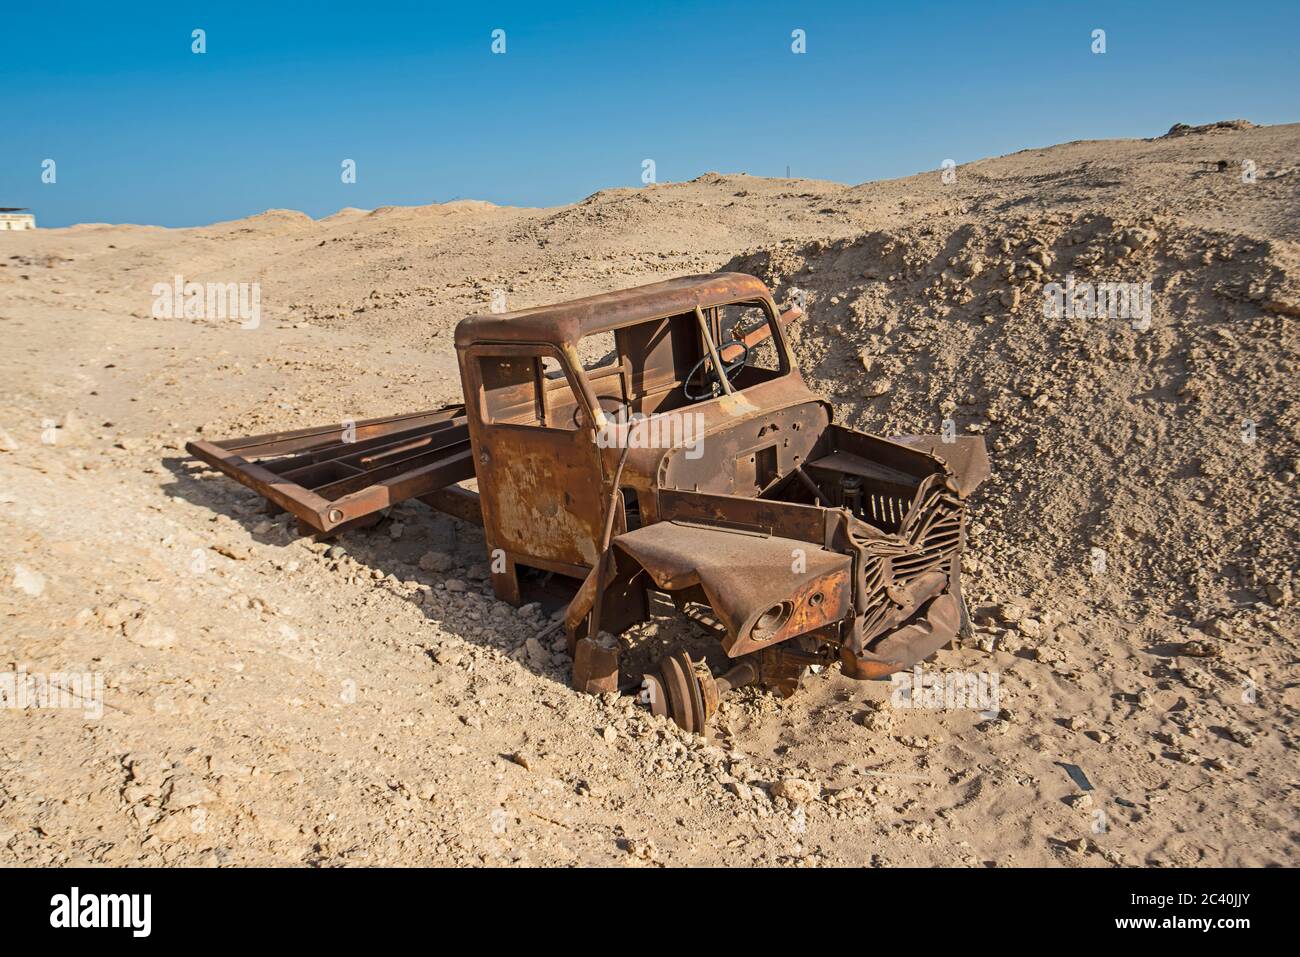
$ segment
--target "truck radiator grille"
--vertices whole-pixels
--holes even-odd
[[[909,508],[902,515],[898,531],[883,538],[853,538],[865,549],[859,584],[867,598],[863,622],[863,638],[867,641],[891,623],[898,608],[885,591],[890,584],[905,586],[925,572],[944,568],[960,548],[962,531],[962,502],[946,486],[941,475],[935,474],[923,480]],[[890,497],[872,495],[870,501]]]

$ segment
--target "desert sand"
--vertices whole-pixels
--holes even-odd
[[[0,672],[103,674],[103,716],[70,709],[0,708],[0,865],[929,865],[942,866],[1298,864],[1297,475],[1300,470],[1300,127],[1230,123],[1138,140],[1076,142],[938,170],[859,186],[709,173],[689,182],[602,191],[569,207],[524,210],[478,202],[342,211],[319,220],[285,209],[196,229],[97,224],[0,235]],[[854,683],[834,669],[810,676],[790,700],[747,689],[731,699],[704,738],[685,734],[625,698],[592,698],[570,691],[562,639],[536,640],[546,613],[496,603],[487,587],[481,533],[413,503],[336,542],[313,542],[252,493],[187,457],[183,443],[417,410],[461,398],[450,333],[464,315],[486,311],[496,289],[513,309],[719,268],[753,273],[808,310],[791,335],[804,374],[849,426],[886,434],[940,431],[944,420],[987,439],[994,475],[973,499],[965,582],[976,634],[926,667],[999,675],[1000,711],[894,708],[888,682]],[[260,283],[261,321],[154,317],[154,285],[187,280]],[[1074,280],[1151,283],[1151,321],[1043,315],[1043,285]],[[655,623],[661,640],[692,640],[689,623]]]

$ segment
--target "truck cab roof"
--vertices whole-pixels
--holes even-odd
[[[482,342],[540,342],[574,346],[584,336],[609,331],[647,320],[690,312],[697,306],[702,308],[745,300],[769,299],[769,291],[760,280],[750,275],[732,272],[681,277],[638,287],[599,294],[563,303],[535,307],[502,313],[470,315],[458,324],[455,333],[455,345],[459,348]]]

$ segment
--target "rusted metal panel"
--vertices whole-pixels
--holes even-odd
[[[457,484],[453,484],[418,497],[421,501],[433,508],[468,523],[483,526],[483,520],[479,493]]]
[[[576,380],[567,374],[553,390],[544,377],[542,359],[549,356],[564,368],[568,358],[562,350],[550,344],[513,343],[507,346],[483,345],[464,350],[459,355],[467,408],[475,412],[468,425],[482,505],[483,522],[488,551],[572,566],[589,567],[595,564],[604,515],[602,465],[590,415],[554,417],[553,410],[569,408],[552,400],[555,393],[569,387],[577,408],[585,408],[577,397]],[[514,380],[506,378],[500,367],[506,362],[527,370],[527,376]],[[505,579],[501,586],[514,593],[514,583]]]

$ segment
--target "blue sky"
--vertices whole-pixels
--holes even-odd
[[[95,221],[195,225],[285,206],[321,217],[342,207],[429,203],[464,197],[535,206],[572,202],[604,187],[640,185],[643,158],[655,159],[658,181],[681,181],[711,170],[811,177],[858,183],[1070,140],[1158,135],[1172,124],[1243,117],[1262,124],[1300,121],[1300,5],[1295,2],[1034,2],[818,3],[751,0],[741,3],[408,4],[404,3],[7,3],[2,15],[5,55],[0,60],[0,206],[30,206],[44,227]],[[42,184],[40,166],[47,157],[57,162],[57,183]],[[791,53],[791,30],[806,30],[807,53]],[[207,53],[190,52],[194,28],[206,29]],[[356,160],[357,183],[340,182],[342,160]],[[506,30],[506,54],[491,53],[491,32]],[[1106,30],[1106,53],[1091,53],[1091,31]]]

